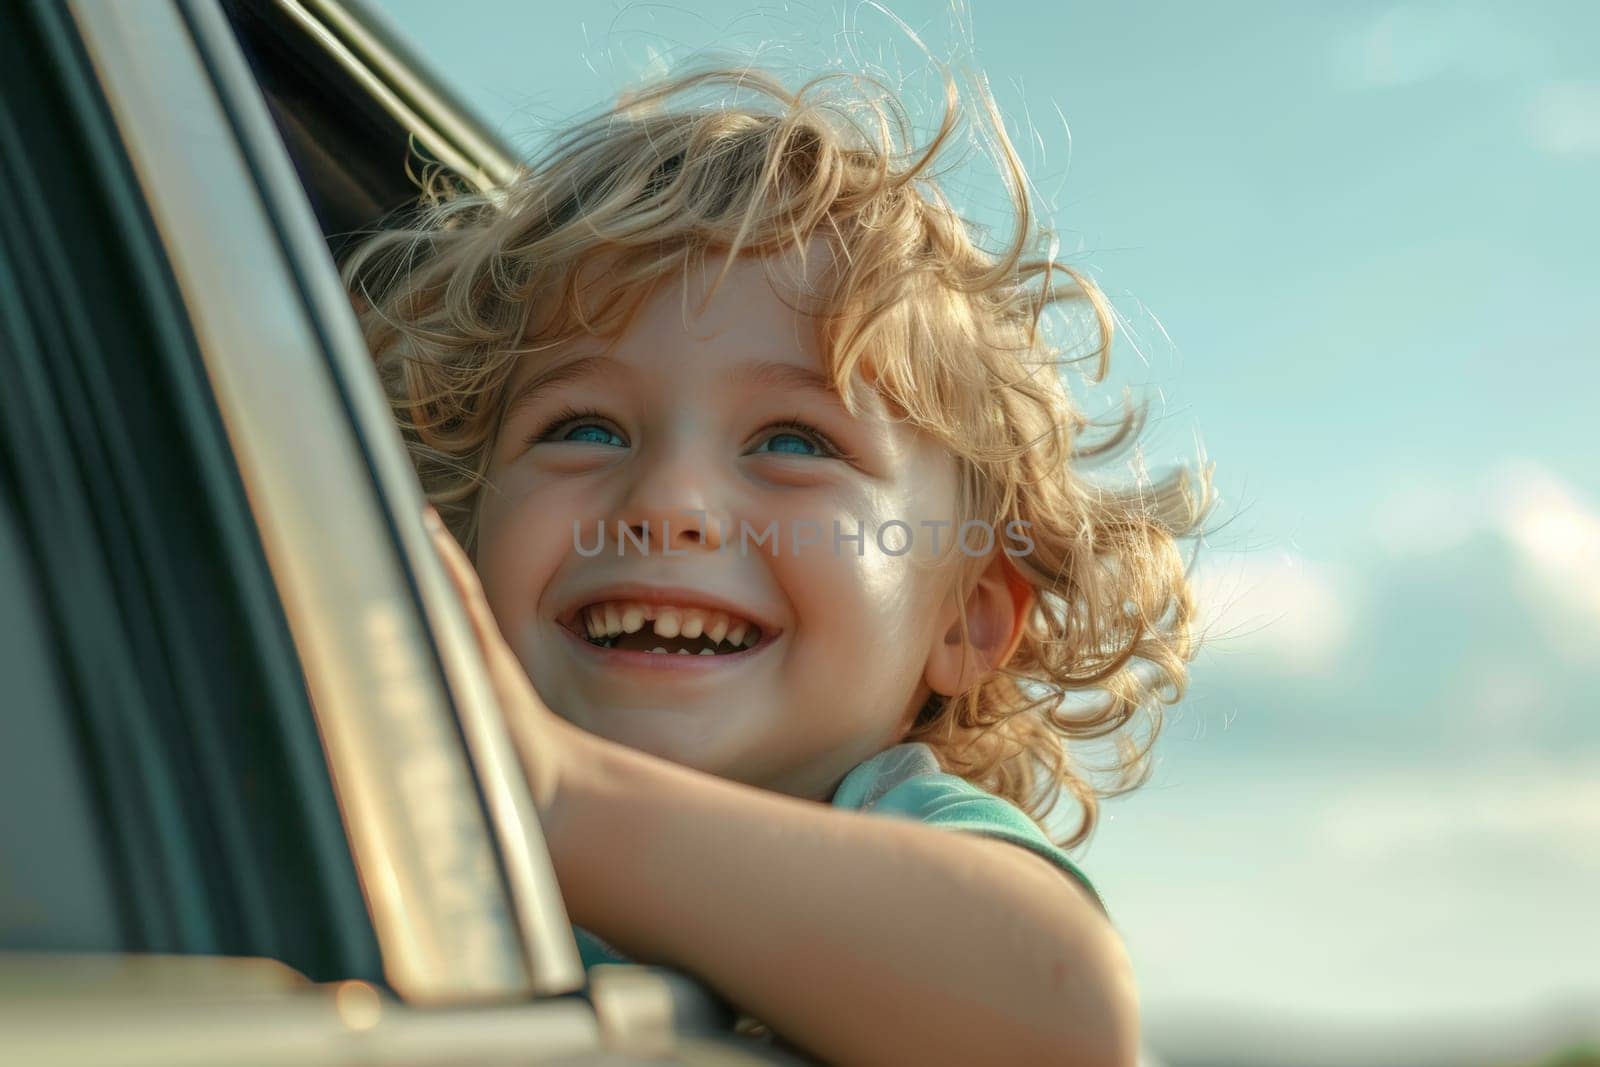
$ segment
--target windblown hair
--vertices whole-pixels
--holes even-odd
[[[1196,533],[1212,502],[1209,465],[1197,484],[1182,467],[1161,483],[1104,488],[1076,467],[1131,446],[1144,425],[1144,410],[1128,403],[1097,442],[1062,379],[1064,365],[1092,359],[1097,382],[1106,372],[1115,319],[1107,299],[1089,279],[1055,259],[1049,231],[1036,231],[1025,175],[991,96],[980,88],[978,114],[1013,203],[1015,227],[1003,250],[985,251],[979,229],[955,212],[935,181],[935,166],[961,123],[963,100],[947,71],[943,120],[927,144],[913,148],[908,117],[892,91],[861,75],[825,74],[790,92],[772,75],[749,69],[709,69],[676,74],[623,96],[614,107],[565,131],[505,188],[476,193],[429,179],[417,211],[359,244],[343,265],[344,278],[426,495],[469,551],[475,548],[478,507],[511,376],[519,360],[585,336],[618,337],[656,281],[701,266],[708,253],[778,257],[823,239],[835,265],[814,310],[827,368],[850,413],[854,380],[867,381],[903,418],[947,447],[960,470],[959,520],[1026,524],[1033,552],[1008,558],[1036,595],[1017,654],[964,694],[929,701],[903,740],[927,742],[947,770],[1017,804],[1042,824],[1064,790],[1081,803],[1082,818],[1063,846],[1081,843],[1096,825],[1099,796],[1116,796],[1147,781],[1162,708],[1182,697],[1197,644],[1192,593],[1176,541]],[[1087,310],[1093,350],[1070,359],[1046,339],[1042,316],[1056,304]],[[1077,742],[1115,735],[1110,785],[1093,783]],[[602,264],[605,290],[596,305],[581,278]],[[979,558],[959,570],[963,594],[988,560]],[[711,104],[681,102],[706,89],[725,94]],[[1141,744],[1133,723],[1143,710],[1149,723]]]

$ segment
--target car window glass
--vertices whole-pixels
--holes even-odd
[[[0,872],[0,951],[116,951],[123,945],[110,881],[95,828],[94,809],[73,730],[73,719],[47,633],[47,622],[17,525],[8,487],[0,484],[0,635],[0,678],[5,680],[4,714],[0,718]]]
[[[332,251],[337,256],[358,231],[368,228],[390,213],[415,205],[419,192],[407,168],[418,165],[407,130],[374,101],[369,90],[349,69],[341,65],[278,5],[251,0],[224,0],[223,7]]]

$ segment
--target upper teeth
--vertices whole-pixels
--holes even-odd
[[[752,647],[760,638],[759,628],[746,620],[718,611],[631,601],[615,601],[589,605],[580,611],[578,620],[591,638],[614,637],[622,633],[637,633],[649,623],[655,635],[665,638],[705,638],[714,643],[725,642],[736,647]]]

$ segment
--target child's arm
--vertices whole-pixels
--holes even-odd
[[[690,970],[779,1034],[828,1063],[968,1064],[1002,1062],[1133,1067],[1138,1043],[1136,991],[1122,942],[1080,883],[1017,845],[911,822],[869,816],[729,782],[596,737],[556,717],[545,707],[497,628],[470,563],[432,515],[435,538],[468,609],[535,794],[552,859],[572,919],[634,958]]]
[[[1121,942],[1082,886],[1041,858],[1008,843],[910,822],[871,817],[732,783],[605,741],[564,724],[568,760],[545,829],[571,918],[632,957],[691,970],[772,1029],[828,1063],[991,1063],[1133,1065],[1138,1041],[1136,993]]]

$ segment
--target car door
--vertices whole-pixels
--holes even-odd
[[[212,0],[7,2],[0,51],[0,155],[9,194],[0,204],[0,578],[5,617],[0,820],[0,1054],[9,1062],[113,1063],[546,1061],[794,1062],[731,1037],[725,1008],[686,978],[653,968],[581,969],[527,792],[462,613],[418,520],[421,501],[324,243],[333,216],[298,175],[225,11]]]
[[[170,271],[64,11],[18,7],[7,13],[0,55],[4,107],[0,128],[7,194],[0,205],[0,300],[4,300],[0,426],[5,472],[0,509],[6,552],[5,788],[6,947],[273,956],[314,977],[378,978],[382,969],[291,640],[240,478]]]

